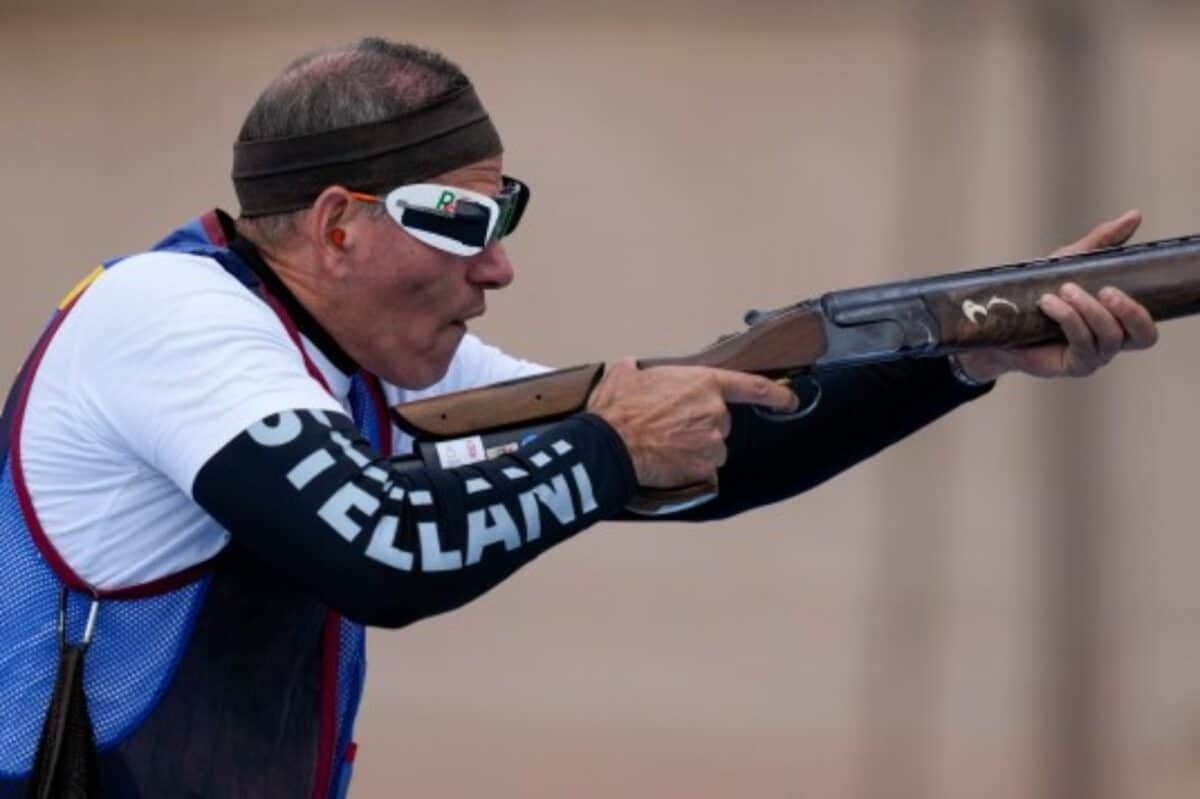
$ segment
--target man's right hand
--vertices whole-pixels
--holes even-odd
[[[655,488],[672,488],[701,482],[716,483],[717,470],[726,460],[725,439],[731,429],[727,404],[754,404],[785,413],[795,410],[799,401],[791,390],[764,377],[741,372],[701,367],[666,366],[640,370],[633,360],[623,360],[610,367],[589,398],[587,410],[604,418],[621,436],[631,456],[640,486]]]

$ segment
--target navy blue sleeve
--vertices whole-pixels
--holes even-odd
[[[347,416],[315,410],[299,410],[269,416],[237,436],[200,469],[193,487],[194,499],[230,532],[234,543],[313,591],[327,606],[361,623],[395,628],[460,606],[493,587],[542,552],[600,520],[614,516],[624,507],[637,484],[632,463],[618,434],[601,418],[584,413],[558,424],[530,444],[494,460],[447,470],[398,470],[371,448]]]
[[[841,370],[819,376],[823,396],[817,408],[808,416],[788,422],[774,422],[763,419],[746,406],[732,406],[732,423],[726,464],[719,470],[720,493],[713,501],[679,513],[652,519],[702,521],[724,518],[746,510],[786,499],[816,486],[895,443],[970,400],[986,394],[994,384],[970,388],[955,377],[944,358],[904,360]],[[623,519],[648,519],[627,513]]]

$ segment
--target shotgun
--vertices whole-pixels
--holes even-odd
[[[820,372],[901,358],[936,357],[980,348],[1021,347],[1062,339],[1060,328],[1037,307],[1039,297],[1073,281],[1092,294],[1107,286],[1119,288],[1146,307],[1155,320],[1162,321],[1200,312],[1200,235],[1182,237],[833,292],[780,309],[746,313],[745,328],[692,355],[638,360],[640,369],[664,365],[694,365],[746,371],[790,382],[805,407],[786,416],[761,410],[760,416],[782,420],[804,416],[820,402]],[[589,395],[603,375],[604,363],[593,363],[393,406],[395,424],[414,438],[421,462],[446,468],[510,452],[558,420],[585,409]],[[715,497],[716,486],[699,485],[664,491],[643,488],[629,509],[646,514],[668,513]]]

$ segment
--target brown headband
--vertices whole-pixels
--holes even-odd
[[[233,182],[244,218],[306,209],[328,185],[342,185],[360,191],[371,192],[415,182],[500,154],[503,150],[498,133],[470,84],[430,103],[392,119],[306,135],[234,144]]]

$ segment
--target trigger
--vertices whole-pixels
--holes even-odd
[[[810,414],[819,404],[822,397],[822,386],[812,375],[794,374],[777,380],[779,384],[786,386],[795,393],[799,401],[799,407],[794,411],[785,413],[769,410],[759,406],[754,406],[754,412],[765,420],[773,422],[785,422],[802,418]]]

